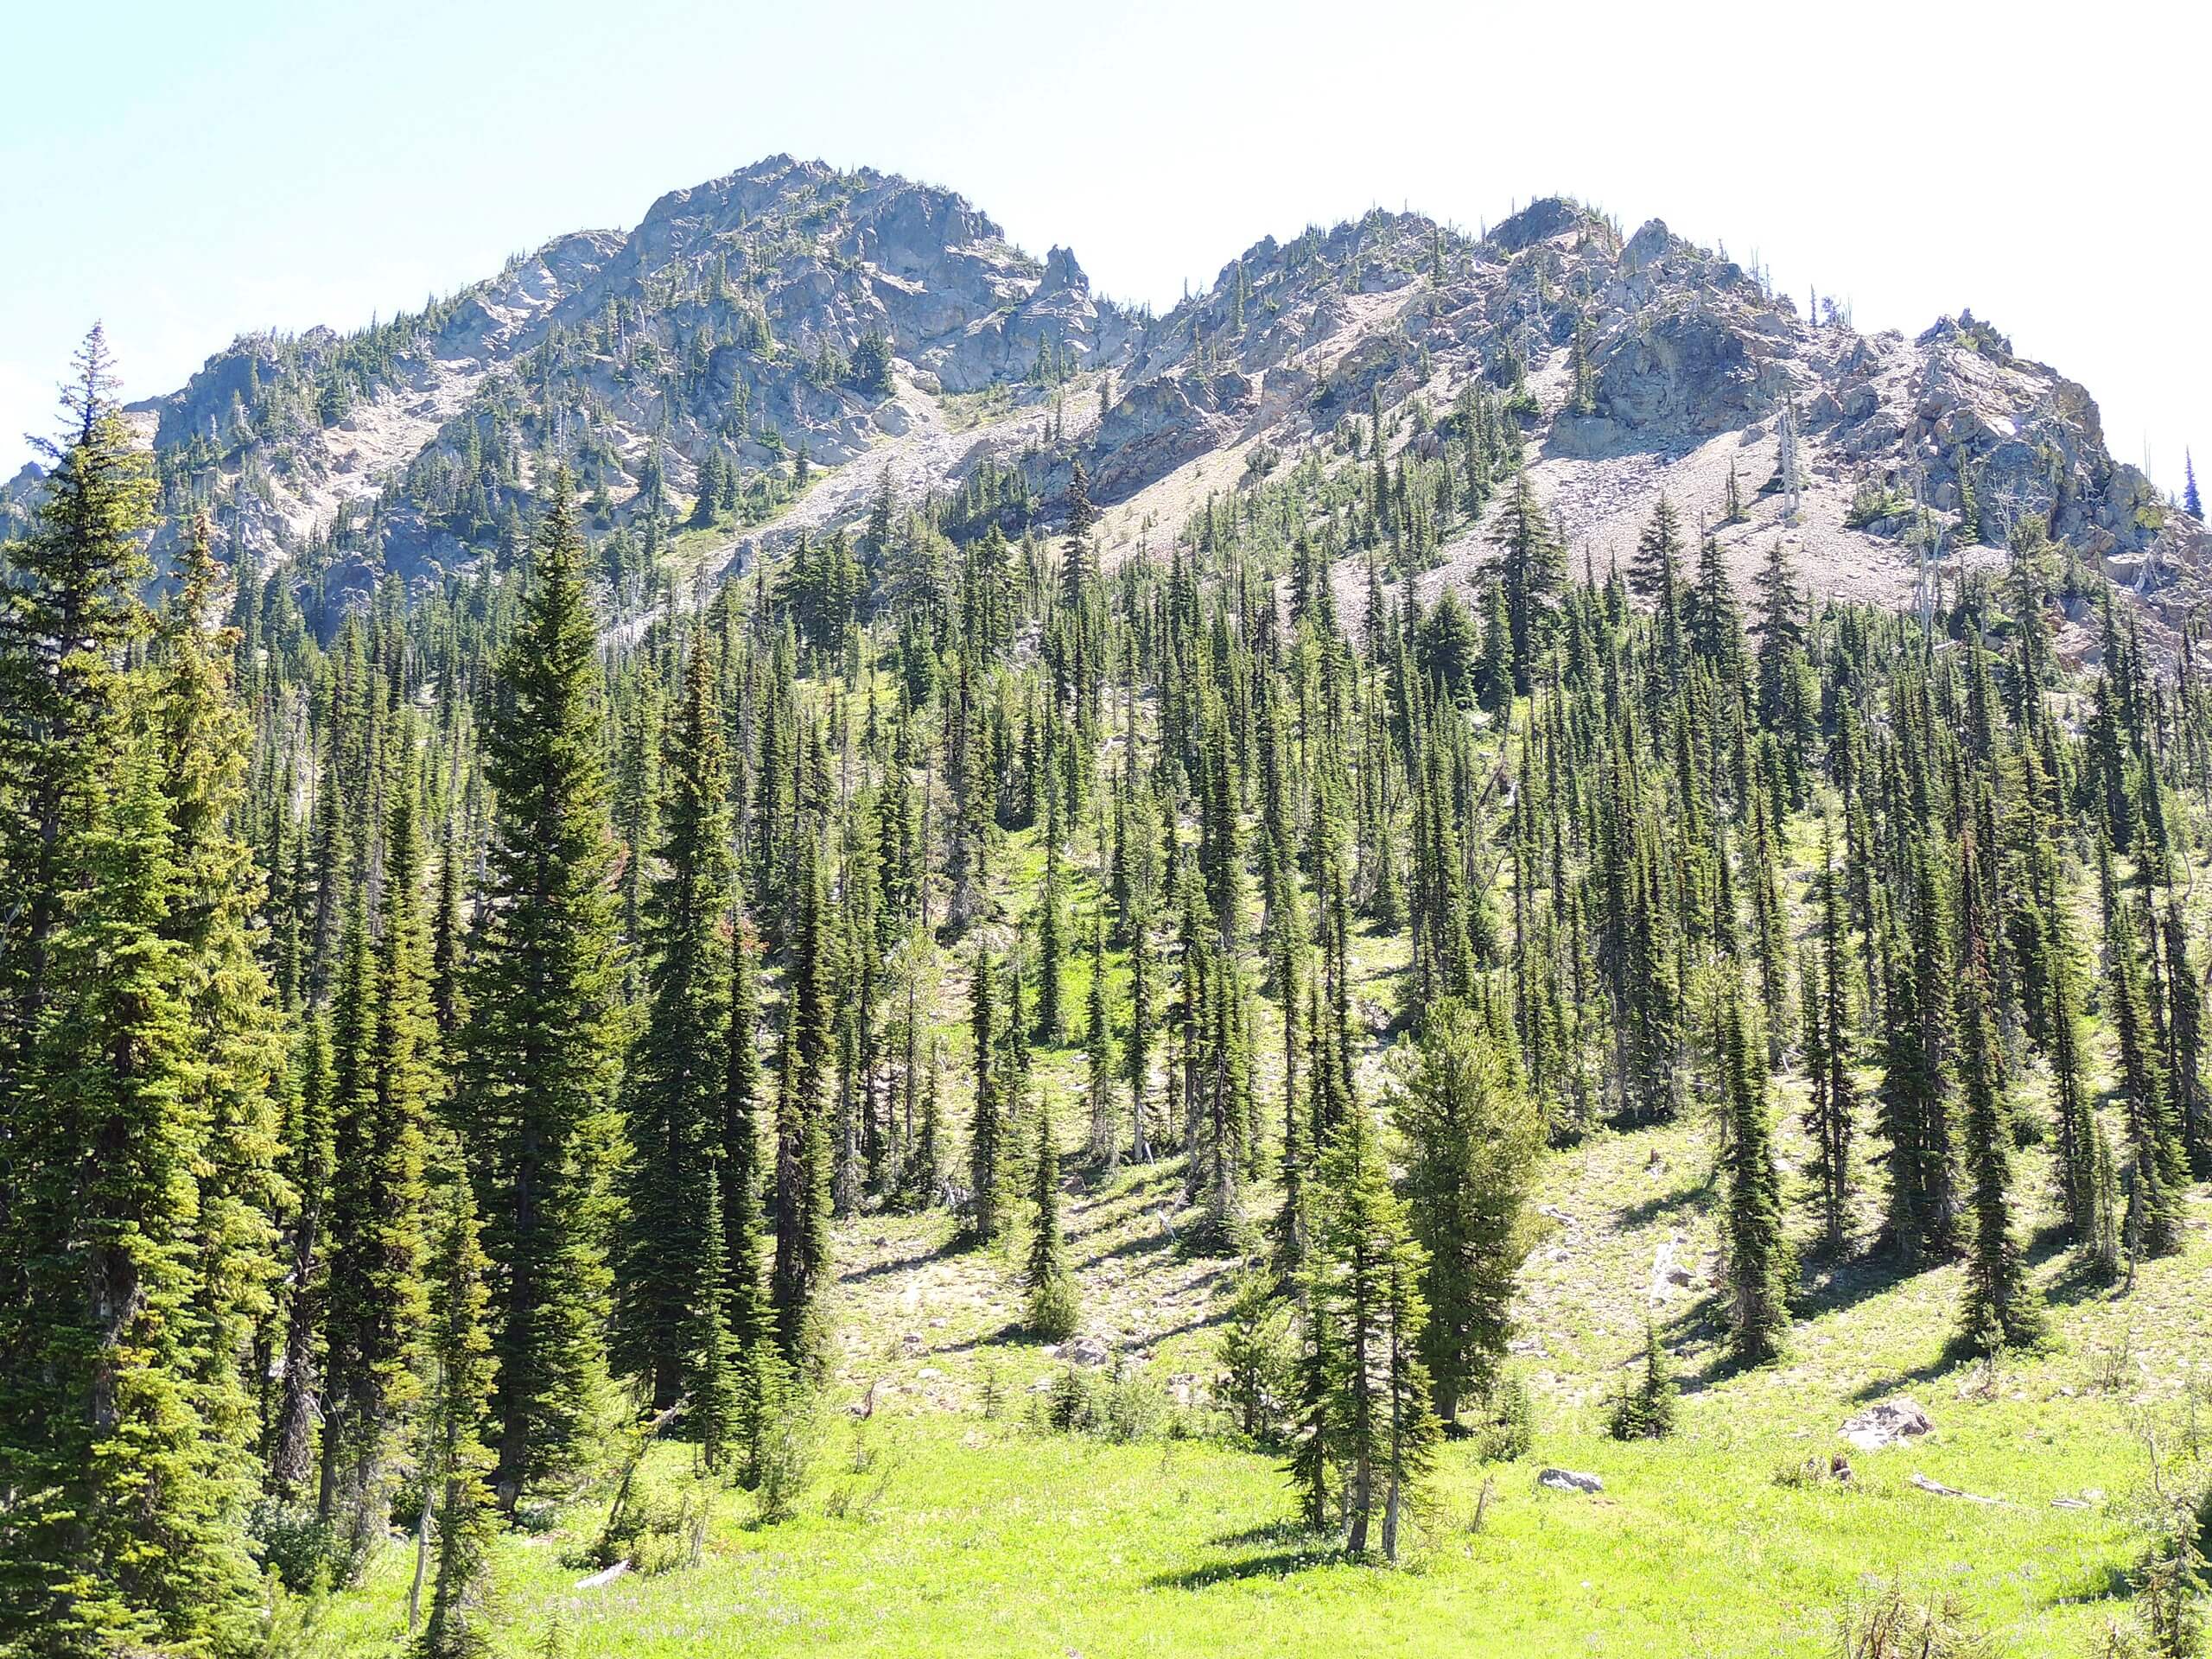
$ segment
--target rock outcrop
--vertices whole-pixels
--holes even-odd
[[[1649,220],[1631,236],[1583,205],[1548,197],[1473,237],[1415,214],[1386,213],[1248,248],[1205,289],[1156,318],[1097,296],[1072,250],[1032,257],[964,198],[931,185],[779,156],[657,200],[633,230],[562,236],[461,294],[359,333],[243,337],[180,388],[137,409],[162,459],[170,506],[209,505],[233,561],[306,561],[340,592],[511,555],[555,461],[575,471],[596,539],[652,552],[687,522],[721,531],[721,569],[862,518],[880,491],[909,508],[990,487],[988,503],[948,525],[953,536],[1057,521],[1077,461],[1095,501],[1171,538],[1205,494],[1246,486],[1302,455],[1338,469],[1370,460],[1376,414],[1398,452],[1444,454],[1452,404],[1478,384],[1502,400],[1535,483],[1585,562],[1619,556],[1662,491],[1689,515],[1717,522],[1728,480],[1753,505],[1716,532],[1739,569],[1781,537],[1812,585],[1850,597],[1900,598],[1926,568],[1988,562],[2031,515],[2140,596],[2155,613],[2194,601],[2212,544],[2137,471],[2112,459],[2091,397],[1967,312],[1913,337],[1859,334],[1830,308],[1811,318],[1738,264]],[[1788,518],[1773,494],[1784,421],[1797,432],[1802,508]],[[1487,554],[1469,531],[1423,582],[1463,582]],[[28,473],[0,493],[0,535],[19,525],[38,486]]]

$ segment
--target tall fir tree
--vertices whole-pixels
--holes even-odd
[[[1421,1287],[1428,1310],[1419,1351],[1434,1387],[1433,1411],[1446,1429],[1455,1428],[1463,1401],[1491,1396],[1507,1352],[1518,1273],[1534,1241],[1529,1209],[1544,1136],[1540,1114],[1521,1088],[1486,1022],[1465,1003],[1448,1001],[1431,1009],[1422,1029],[1420,1066],[1397,1109],[1396,1121],[1406,1146],[1405,1189],[1413,1234],[1427,1260]]]
[[[422,1659],[474,1659],[493,1652],[497,1611],[493,1561],[499,1511],[489,1483],[495,1460],[485,1437],[493,1429],[491,1408],[495,1364],[486,1321],[490,1304],[489,1270],[468,1182],[449,1178],[436,1194],[430,1277],[433,1287],[428,1347],[433,1380],[426,1425],[423,1478],[434,1491],[436,1561],[430,1610],[416,1650]]]
[[[727,772],[713,665],[703,638],[693,640],[663,772],[659,865],[645,900],[648,1006],[633,1051],[627,1097],[629,1157],[619,1185],[623,1205],[616,1256],[616,1293],[611,1355],[618,1369],[647,1379],[656,1410],[675,1403],[695,1344],[687,1316],[701,1281],[705,1189],[717,1153],[721,1106],[728,1082],[730,954],[724,941],[733,874]]]
[[[584,544],[570,483],[563,471],[551,480],[514,633],[500,656],[485,739],[485,771],[496,805],[467,979],[474,1016],[465,1042],[465,1110],[493,1281],[499,1498],[511,1514],[527,1484],[574,1465],[584,1452],[595,1419],[605,1356],[597,1304],[606,1287],[605,1241],[624,968],[614,886],[615,849],[607,811],[596,635],[583,590]]]
[[[1741,1363],[1760,1363],[1778,1357],[1786,1348],[1795,1264],[1782,1203],[1765,1067],[1738,982],[1723,992],[1718,1049],[1725,1128],[1722,1244],[1727,1292],[1729,1352]]]

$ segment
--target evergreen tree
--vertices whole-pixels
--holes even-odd
[[[1514,690],[1524,696],[1530,688],[1537,664],[1550,641],[1558,596],[1566,582],[1565,553],[1545,516],[1525,472],[1517,473],[1512,492],[1491,539],[1498,550],[1497,564],[1508,620]]]
[[[170,829],[151,755],[125,747],[79,783],[52,865],[86,884],[41,944],[37,1037],[29,1064],[11,1069],[18,1089],[8,1135],[16,1173],[5,1216],[5,1258],[15,1282],[5,1306],[8,1361],[0,1421],[10,1503],[0,1563],[0,1638],[33,1652],[87,1656],[158,1646],[244,1656],[257,1647],[257,1583],[239,1528],[243,1493],[236,1449],[203,1416],[196,1306],[203,1294],[194,1225],[205,1128],[186,1109],[194,1085],[186,953],[161,933],[175,876],[168,858]]]
[[[1356,1556],[1365,1554],[1379,1512],[1382,1554],[1395,1560],[1400,1519],[1427,1474],[1438,1428],[1431,1407],[1434,1389],[1419,1356],[1427,1313],[1419,1287],[1427,1265],[1404,1202],[1393,1192],[1375,1127],[1363,1109],[1352,1109],[1322,1158],[1320,1189],[1323,1195],[1306,1289],[1314,1319],[1325,1332],[1325,1446],[1341,1479],[1348,1550]]]
[[[1064,1002],[1064,984],[1065,950],[1058,845],[1056,830],[1048,828],[1043,880],[1037,902],[1036,935],[1039,947],[1039,1000],[1035,1030],[1036,1040],[1043,1046],[1058,1047],[1065,1043],[1067,1025]],[[1057,808],[1048,813],[1048,825],[1057,823]]]
[[[612,1357],[619,1370],[648,1378],[656,1409],[674,1404],[696,1344],[688,1316],[701,1281],[702,1194],[718,1148],[716,1134],[728,1077],[730,957],[722,941],[733,875],[721,723],[709,652],[699,639],[692,646],[663,776],[661,868],[652,884],[645,908],[648,1007],[633,1052],[628,1103],[630,1154],[619,1186],[624,1204],[618,1242]]]
[[[1890,954],[1885,1071],[1877,1124],[1886,1143],[1890,1179],[1887,1232],[1891,1245],[1909,1264],[1948,1255],[1955,1249],[1957,1207],[1948,1051],[1952,1013],[1948,909],[1930,854],[1923,843],[1914,850],[1914,893],[1910,942],[1897,938]]]
[[[1979,959],[1970,961],[1960,990],[1960,1066],[1972,1231],[1960,1329],[1966,1344],[1984,1354],[2030,1343],[2038,1334],[2042,1324],[2023,1256],[2012,1232],[2012,1193],[2009,1118],[1999,1096],[1997,1045],[1989,1009],[1986,971]]]
[[[484,1439],[493,1426],[490,1408],[495,1363],[485,1323],[489,1306],[488,1268],[467,1182],[454,1179],[442,1190],[431,1272],[434,1286],[428,1347],[434,1379],[428,1415],[424,1478],[435,1488],[436,1568],[431,1608],[417,1650],[423,1659],[468,1659],[492,1652],[495,1611],[491,1559],[498,1511],[488,1482],[495,1461]]]
[[[1784,1227],[1765,1071],[1762,1057],[1755,1052],[1739,983],[1724,993],[1719,1046],[1725,1131],[1723,1254],[1728,1289],[1729,1352],[1740,1363],[1758,1363],[1777,1357],[1785,1347],[1795,1262]]]
[[[124,705],[121,653],[147,630],[137,589],[149,572],[143,543],[154,518],[152,466],[116,400],[118,383],[102,331],[96,325],[78,349],[62,401],[67,429],[60,441],[36,444],[49,467],[30,534],[7,547],[0,597],[0,770],[9,785],[0,791],[0,853],[16,901],[0,945],[0,1035],[21,1063],[37,1039],[47,1004],[49,949],[69,895],[83,886],[83,874],[67,861],[87,844],[81,828],[96,803],[101,763],[112,754]]]
[[[1119,1163],[1119,1141],[1113,1118],[1113,1073],[1105,946],[1105,926],[1103,916],[1095,918],[1090,980],[1086,998],[1085,1053],[1087,1061],[1090,1109],[1089,1158],[1102,1179],[1110,1179]]]
[[[2185,1160],[2172,1116],[2157,1033],[2153,1032],[2146,971],[2130,906],[2115,900],[2108,914],[2106,944],[2109,982],[2107,1002],[2118,1055],[2130,1163],[2127,1197],[2127,1238],[2132,1255],[2155,1257],[2180,1247],[2182,1197],[2186,1180]]]
[[[324,1438],[322,1510],[327,1520],[342,1504],[341,1528],[359,1559],[383,1528],[396,1434],[419,1389],[419,1359],[427,1322],[423,1185],[426,1135],[439,1077],[428,978],[428,940],[419,893],[422,863],[410,789],[395,790],[387,836],[381,930],[368,972],[365,1031],[358,1012],[343,1021],[330,1283],[330,1375]],[[358,903],[349,924],[348,957],[364,950]],[[360,995],[362,968],[349,959],[346,995]]]
[[[1648,1317],[1643,1363],[1633,1382],[1624,1382],[1608,1411],[1608,1430],[1613,1439],[1625,1440],[1667,1438],[1674,1430],[1678,1394],[1666,1349],[1659,1338],[1656,1327]]]
[[[1029,1326],[1034,1334],[1047,1341],[1060,1341],[1073,1334],[1079,1313],[1077,1287],[1067,1258],[1067,1247],[1060,1215],[1059,1164],[1049,1106],[1041,1106],[1038,1113],[1033,1193],[1036,1214],[1023,1274]]]
[[[728,1315],[731,1299],[730,1265],[724,1238],[720,1180],[715,1168],[709,1165],[703,1176],[702,1238],[691,1301],[685,1312],[688,1347],[685,1382],[691,1424],[700,1441],[702,1459],[709,1472],[719,1471],[739,1439],[743,1413],[737,1338]]]
[[[1422,1031],[1420,1068],[1398,1107],[1397,1120],[1407,1147],[1406,1190],[1412,1235],[1427,1257],[1421,1290],[1428,1311],[1419,1351],[1434,1385],[1434,1413],[1446,1430],[1455,1428],[1462,1400],[1491,1395],[1505,1357],[1517,1274],[1534,1240],[1529,1211],[1543,1135],[1540,1116],[1521,1090],[1484,1021],[1464,1003],[1447,1001],[1430,1010]]]
[[[499,1498],[511,1514],[525,1484],[572,1464],[582,1452],[593,1422],[604,1357],[596,1303],[605,1287],[604,1227],[623,968],[613,896],[614,849],[606,810],[594,631],[582,584],[585,551],[570,485],[563,472],[552,480],[514,634],[501,656],[485,742],[485,771],[497,804],[467,978],[473,1018],[466,1045],[466,1113],[493,1282]]]
[[[1808,949],[1801,980],[1806,1033],[1804,1068],[1809,1086],[1804,1126],[1815,1146],[1811,1165],[1823,1248],[1832,1253],[1841,1251],[1846,1243],[1853,1186],[1853,1153],[1858,1105],[1850,1051],[1852,1025],[1848,1007],[1850,937],[1831,835],[1824,828],[1821,881],[1821,939],[1817,950]]]
[[[976,950],[971,982],[971,1029],[974,1050],[974,1096],[969,1139],[969,1174],[972,1193],[970,1230],[976,1242],[988,1244],[998,1237],[1001,1226],[1003,1165],[1001,1141],[1005,1113],[1000,1098],[995,1058],[997,1039],[994,969],[988,951]]]

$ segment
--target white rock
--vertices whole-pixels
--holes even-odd
[[[1934,1426],[1923,1410],[1908,1396],[1898,1396],[1872,1404],[1845,1421],[1840,1430],[1840,1436],[1864,1451],[1881,1450],[1929,1433]]]
[[[1556,1491],[1592,1494],[1602,1492],[1604,1489],[1603,1480],[1597,1475],[1554,1468],[1547,1468],[1539,1473],[1537,1483],[1540,1486]]]

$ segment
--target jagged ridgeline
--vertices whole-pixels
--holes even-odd
[[[1133,546],[1146,519],[1176,529],[1197,502],[1347,445],[1354,424],[1389,410],[1412,474],[1406,505],[1388,517],[1394,553],[1458,570],[1480,552],[1462,523],[1486,459],[1527,457],[1570,545],[1604,562],[1628,544],[1659,493],[1715,523],[1741,575],[1783,486],[1781,427],[1794,416],[1799,562],[1823,592],[1886,602],[1913,587],[1924,550],[1998,550],[2030,514],[2128,584],[2162,591],[2187,567],[2186,535],[2140,472],[2112,461],[2090,397],[1967,314],[1913,340],[1857,334],[1832,298],[1776,295],[1758,273],[1649,224],[1630,238],[1593,210],[1546,199],[1478,238],[1415,215],[1386,213],[1251,248],[1163,318],[1100,297],[1070,251],[1034,260],[959,196],[893,176],[776,158],[658,201],[634,231],[564,236],[474,287],[356,334],[242,337],[174,395],[131,408],[156,452],[169,521],[200,508],[257,571],[289,563],[336,601],[393,573],[413,579],[516,553],[553,461],[569,467],[626,608],[638,608],[671,541],[706,570],[857,518],[885,475],[900,507],[928,505],[955,538],[1063,518],[1071,465],[1081,460],[1116,547]],[[7,494],[19,518],[35,486],[23,478]]]
[[[241,340],[171,398],[124,406],[97,331],[78,357],[58,442],[7,496],[0,697],[0,1654],[235,1656],[327,1642],[442,1656],[658,1640],[638,1604],[747,1653],[867,1644],[891,1618],[916,1653],[1177,1639],[1228,1651],[1257,1604],[1211,1599],[1219,1583],[1317,1575],[1290,1651],[1338,1649],[1376,1615],[1459,1651],[1467,1608],[1605,1573],[1622,1595],[1541,1601],[1568,1650],[1648,1649],[1688,1628],[1810,1651],[1873,1566],[1901,1582],[1853,1623],[1854,1653],[1964,1651],[1976,1623],[2090,1638],[2088,1598],[2024,1610],[2020,1560],[2064,1555],[2158,1654],[2192,1652],[2206,1510],[2191,1384],[2067,1383],[2067,1353],[2155,1325],[2145,1372],[2198,1338],[2212,1114],[2202,1067],[2212,712],[2193,611],[2207,550],[2201,512],[2110,461],[2088,397],[1966,315],[1910,342],[1798,309],[1727,258],[1549,200],[1479,238],[1392,214],[1253,248],[1163,318],[1098,299],[1070,253],[1035,262],[946,192],[779,158],[658,203],[635,232],[565,238],[476,288],[354,335]],[[2054,1480],[2010,1450],[2065,1412],[2064,1501],[1950,1509],[1966,1489],[1823,1457],[1765,1480],[1770,1446],[1955,1365],[1965,1428],[1941,1472],[1975,1487]],[[1077,1595],[1020,1588],[1084,1530],[1023,1531],[1046,1488],[1100,1532]],[[1644,1571],[1632,1539],[1688,1516],[1728,1569]],[[1936,1548],[1976,1569],[1963,1602],[1904,1576]],[[2149,1447],[2158,1479],[2125,1513],[2073,1492],[2118,1487]],[[1336,1565],[1414,1555],[1426,1572],[1394,1587]],[[849,1462],[821,1452],[827,1412],[864,1424]],[[772,1592],[723,1571],[769,1540]]]

